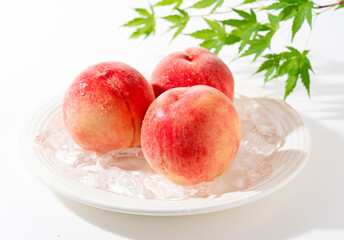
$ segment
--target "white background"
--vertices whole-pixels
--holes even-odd
[[[134,16],[131,8],[148,5],[146,1],[120,1],[110,0],[88,1],[69,1],[17,0],[0,2],[0,107],[1,111],[0,126],[0,239],[198,239],[344,239],[344,33],[344,10],[325,12],[317,18],[311,37],[307,26],[296,36],[295,43],[300,49],[305,47],[311,49],[310,57],[316,74],[311,81],[311,101],[307,96],[302,84],[298,84],[294,93],[287,99],[288,103],[302,114],[311,131],[313,143],[311,158],[302,172],[289,184],[274,194],[247,205],[220,212],[193,216],[173,217],[152,217],[128,215],[101,210],[76,203],[55,194],[33,177],[23,165],[20,145],[22,127],[28,116],[38,105],[65,91],[75,76],[87,66],[103,61],[115,60],[126,62],[147,75],[164,54],[198,44],[195,40],[184,36],[169,44],[170,34],[162,35],[163,30],[158,31],[155,38],[144,40],[127,40],[131,30],[119,27]],[[236,79],[262,88],[262,75],[251,76],[256,67],[248,59],[232,62],[236,48],[228,47],[223,50],[221,57],[230,67]],[[283,97],[283,79],[267,84],[265,89]],[[272,47],[277,50],[290,39],[290,32],[281,32]],[[193,19],[193,27],[201,23]],[[319,1],[325,3],[332,1]]]

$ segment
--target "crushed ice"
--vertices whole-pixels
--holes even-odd
[[[240,95],[236,95],[235,106],[240,116],[242,128],[242,141],[236,158],[228,169],[220,176],[211,182],[206,182],[191,186],[185,186],[179,185],[154,172],[147,163],[140,148],[124,149],[116,150],[100,156],[93,152],[86,151],[77,146],[63,127],[61,116],[55,118],[49,128],[40,133],[36,138],[36,143],[40,145],[48,155],[50,160],[67,174],[75,180],[89,186],[125,196],[150,199],[172,199],[179,200],[194,197],[205,197],[212,198],[228,192],[243,190],[256,183],[272,172],[275,165],[273,155],[282,145],[284,133],[282,127],[266,106],[257,99],[253,99]]]

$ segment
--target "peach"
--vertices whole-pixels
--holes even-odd
[[[241,138],[241,129],[239,117],[231,101],[222,93],[214,88],[202,85],[186,88],[186,87],[170,89],[159,96],[150,106],[143,121],[141,137],[141,146],[145,157],[152,168],[157,172],[178,183],[189,185],[212,180],[223,173],[229,166],[237,154]]]
[[[223,92],[233,103],[234,97],[234,81],[232,73],[225,63],[217,56],[206,49],[201,47],[191,47],[182,52],[176,52],[169,55],[162,59],[155,68],[151,76],[150,81],[153,87],[156,97],[168,89],[179,87],[187,87],[197,85],[207,85],[215,88]]]
[[[138,71],[126,64],[119,62],[103,62],[87,68],[79,75],[78,75],[65,94],[63,102],[63,117],[65,126],[68,132],[77,144],[84,149],[97,152],[102,153],[121,148],[126,148],[140,146],[140,141],[141,127],[144,116],[150,104],[154,99],[154,93],[149,83]]]

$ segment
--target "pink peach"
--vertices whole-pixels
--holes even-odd
[[[159,173],[178,183],[190,185],[212,180],[223,173],[229,166],[237,154],[241,138],[241,129],[239,117],[231,101],[222,93],[214,88],[202,85],[185,88],[175,88],[167,91],[160,95],[150,106],[143,121],[141,137],[142,149],[145,157],[152,168]]]
[[[178,87],[187,87],[197,85],[207,85],[215,88],[222,92],[233,102],[234,98],[234,81],[232,73],[225,63],[217,56],[204,48],[198,47],[191,47],[182,52],[176,52],[169,55],[162,59],[155,68],[151,76],[150,81],[153,87],[156,97],[158,96],[166,90]]]
[[[125,148],[140,146],[140,138],[142,121],[150,103],[154,100],[154,93],[151,87],[147,81],[138,71],[126,64],[119,62],[103,62],[87,68],[79,75],[76,78],[69,88],[64,97],[63,104],[63,117],[66,129],[77,144],[84,149],[100,153],[104,153],[114,149]]]

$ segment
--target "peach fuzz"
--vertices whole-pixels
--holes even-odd
[[[144,155],[150,165],[153,169],[171,180],[181,184],[191,185],[206,181],[211,181],[215,178],[223,173],[229,166],[235,157],[239,148],[241,137],[241,127],[239,117],[231,101],[222,93],[214,88],[202,85],[185,88],[175,88],[167,91],[160,95],[150,106],[143,121],[141,137],[141,144]]]
[[[187,87],[197,85],[205,85],[213,87],[222,92],[233,102],[234,98],[234,81],[232,73],[225,63],[217,56],[206,49],[201,47],[191,47],[182,52],[176,52],[168,55],[159,62],[155,68],[151,76],[150,81],[153,87],[156,97],[158,96],[166,90],[178,87]]]
[[[111,150],[122,148],[127,148],[140,146],[140,138],[142,121],[149,106],[154,99],[154,93],[150,85],[147,81],[138,71],[126,64],[119,62],[103,62],[87,68],[79,75],[78,75],[65,94],[63,102],[63,117],[65,126],[67,131],[78,145],[84,149],[101,153],[105,153]]]

